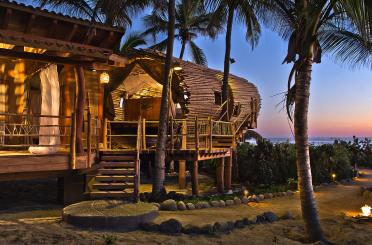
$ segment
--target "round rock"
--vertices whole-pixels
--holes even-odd
[[[159,228],[160,232],[166,233],[169,234],[176,234],[181,232],[182,230],[182,225],[178,220],[174,219],[170,219],[170,220],[165,221],[161,223]]]
[[[240,198],[236,197],[235,196],[234,201],[235,205],[240,205],[242,202]]]
[[[176,211],[177,209],[177,205],[176,201],[172,199],[167,199],[169,200],[166,200],[160,204],[160,210],[169,211]]]
[[[194,210],[195,209],[195,205],[192,203],[187,203],[186,205],[188,210]]]
[[[151,203],[139,203],[135,204],[131,203],[127,203],[117,200],[92,200],[90,201],[84,201],[65,207],[62,212],[62,219],[67,223],[80,227],[96,229],[113,229],[127,231],[138,229],[141,224],[150,222],[159,215],[158,208]]]

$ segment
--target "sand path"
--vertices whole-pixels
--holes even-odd
[[[103,236],[108,235],[115,237],[118,244],[229,244],[301,244],[305,241],[305,231],[300,209],[299,194],[288,197],[280,197],[254,204],[237,206],[226,208],[216,208],[179,212],[162,212],[155,221],[159,222],[172,218],[178,219],[184,224],[212,224],[217,221],[230,221],[246,217],[250,218],[265,211],[272,211],[279,215],[289,211],[296,216],[295,220],[280,221],[272,224],[256,225],[233,231],[231,234],[214,236],[192,236],[186,235],[172,236],[138,231],[125,233],[88,231],[81,230],[62,223],[57,218],[51,217],[54,211],[45,211],[45,217],[35,219],[30,217],[30,213],[18,213],[14,215],[0,214],[0,244],[104,244]],[[357,245],[361,244],[372,245],[372,224],[356,224],[344,220],[343,213],[353,215],[360,212],[360,207],[365,204],[372,205],[372,199],[364,200],[359,193],[361,185],[372,185],[372,170],[363,170],[364,175],[356,180],[354,184],[346,185],[335,185],[323,186],[316,189],[316,198],[323,228],[328,239],[337,244]]]

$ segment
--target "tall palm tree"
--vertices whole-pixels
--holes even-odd
[[[212,28],[207,28],[210,21],[211,14],[207,13],[202,0],[181,0],[176,6],[175,38],[181,42],[181,50],[179,55],[179,59],[183,59],[186,48],[189,47],[191,52],[191,57],[196,64],[207,65],[207,61],[206,56],[203,51],[194,41],[199,35],[204,36],[215,37],[215,33]],[[166,34],[168,29],[167,25],[169,20],[167,10],[159,11],[154,10],[151,14],[147,15],[143,18],[147,30],[143,33],[152,36],[155,42],[156,42],[158,36]],[[168,37],[150,47],[150,48],[162,51],[166,49],[167,42]]]
[[[241,23],[245,26],[246,30],[245,38],[251,45],[253,49],[258,42],[261,30],[259,21],[256,12],[259,1],[257,0],[206,0],[206,4],[213,12],[211,23],[211,26],[221,26],[226,25],[225,49],[224,68],[224,73],[222,83],[222,103],[225,103],[222,113],[224,115],[223,119],[229,122],[228,106],[226,102],[228,99],[228,82],[230,71],[231,54],[232,38],[232,30],[234,21]]]
[[[147,45],[147,43],[143,35],[138,33],[130,33],[130,34],[126,36],[126,37],[123,41],[122,45],[120,48],[119,53],[126,55],[128,52],[143,45]]]
[[[160,116],[158,128],[158,136],[157,140],[155,158],[153,171],[152,188],[152,193],[155,198],[164,191],[165,167],[165,156],[167,133],[169,103],[170,81],[172,69],[173,49],[174,44],[175,24],[176,19],[175,10],[175,0],[168,0],[167,6],[169,19],[167,26],[167,46],[164,70],[163,75],[163,84],[161,104],[160,111]]]
[[[317,211],[317,207],[313,191],[310,163],[308,135],[308,113],[310,90],[310,85],[313,63],[321,63],[322,51],[335,51],[348,52],[349,58],[356,62],[362,61],[356,57],[363,55],[358,47],[358,43],[341,41],[340,33],[350,29],[350,24],[365,29],[365,14],[366,9],[362,1],[358,0],[324,0],[320,1],[304,0],[271,0],[270,3],[273,10],[270,23],[272,27],[288,40],[288,51],[283,63],[294,63],[288,79],[287,106],[288,115],[292,121],[292,107],[294,104],[294,127],[296,148],[297,166],[302,214],[310,240],[314,241],[325,240]],[[358,15],[359,20],[351,14],[354,13],[363,13]],[[292,79],[294,75],[295,82],[292,86]]]

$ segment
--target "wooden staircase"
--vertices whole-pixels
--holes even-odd
[[[100,154],[100,160],[96,174],[92,176],[92,178],[88,185],[90,198],[96,198],[94,199],[107,198],[126,199],[136,201],[138,197],[139,169],[139,155],[137,151],[102,151]]]

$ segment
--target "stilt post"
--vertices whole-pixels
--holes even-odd
[[[230,149],[230,157],[227,157],[226,161],[224,175],[225,173],[225,188],[227,191],[231,190],[232,176],[232,156],[232,149]]]
[[[223,193],[224,191],[224,168],[225,158],[219,158],[221,159],[217,159],[216,172],[216,179],[217,189],[219,193]]]

